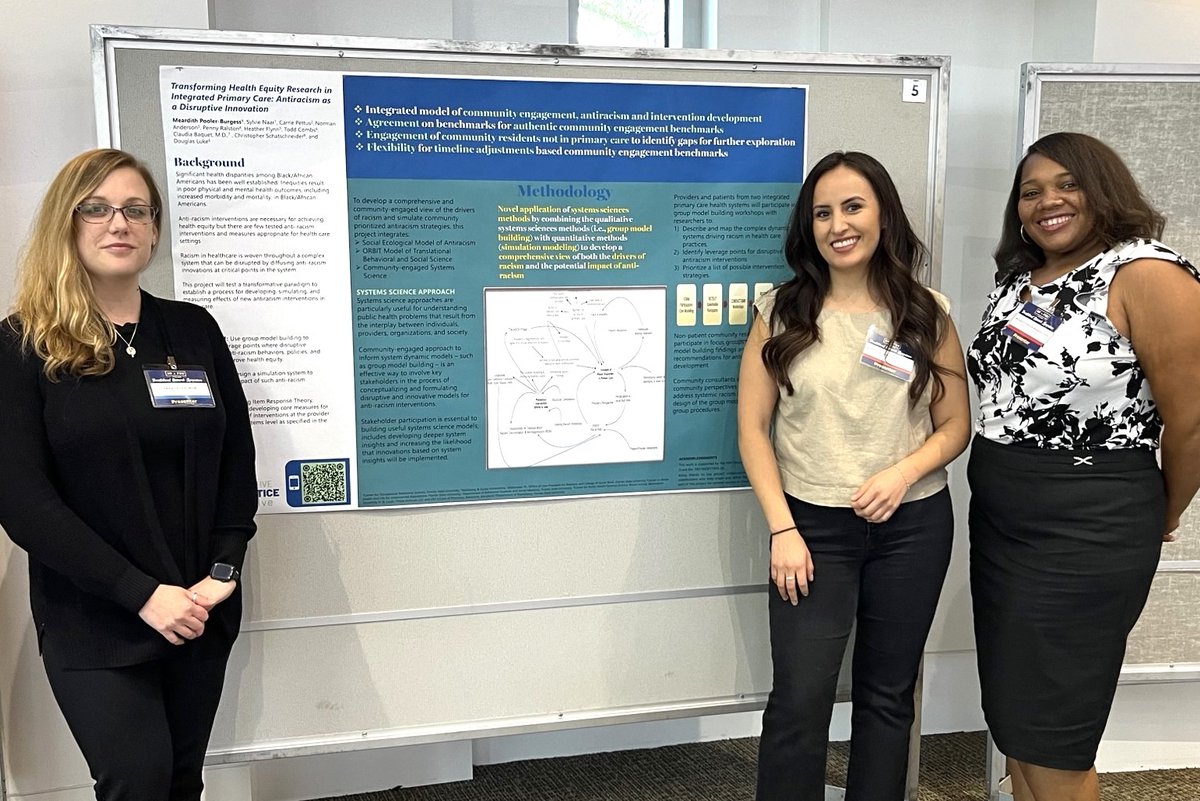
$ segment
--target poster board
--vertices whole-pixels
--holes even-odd
[[[754,497],[746,490],[714,489],[703,492],[630,493],[493,503],[262,516],[246,570],[247,622],[235,653],[211,745],[210,761],[235,761],[759,708],[770,684],[765,602],[766,540]],[[164,185],[168,185],[162,70],[283,70],[324,80],[324,73],[482,82],[491,80],[733,87],[805,87],[805,142],[808,162],[833,149],[861,149],[876,155],[892,172],[918,231],[932,246],[934,282],[940,257],[948,81],[948,58],[809,55],[771,52],[635,50],[99,27],[93,29],[100,138],[141,155]],[[150,291],[174,297],[181,257],[170,246],[161,252],[144,281]],[[725,402],[718,437],[727,449],[733,435],[732,404]],[[237,315],[217,315],[228,334]],[[726,325],[731,348],[743,335]],[[500,311],[514,318],[526,313],[520,306]]]
[[[1200,257],[1200,151],[1196,149],[1194,134],[1200,121],[1200,65],[1069,64],[1030,64],[1024,65],[1022,75],[1022,150],[1044,135],[1058,131],[1076,131],[1093,135],[1110,145],[1127,164],[1148,198],[1168,219],[1163,240],[1195,263]],[[1147,606],[1130,637],[1122,678],[1122,683],[1200,680],[1200,505],[1194,502],[1183,519],[1177,542],[1165,545]]]

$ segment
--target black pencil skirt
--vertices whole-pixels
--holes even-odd
[[[1000,445],[976,436],[968,467],[971,496],[969,522],[971,546],[970,575],[983,710],[998,748],[1010,758],[1063,771],[1091,768],[1111,707],[1129,633],[1143,609],[1159,559],[1165,519],[1164,483],[1152,450],[1071,451]]]

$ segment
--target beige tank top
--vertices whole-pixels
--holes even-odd
[[[908,383],[859,362],[871,324],[887,337],[892,333],[890,314],[885,310],[859,313],[822,310],[818,318],[822,338],[795,358],[787,371],[795,391],[790,397],[783,388],[774,415],[773,442],[784,491],[797,499],[821,506],[849,507],[851,494],[870,476],[895,463],[921,446],[933,431],[929,408],[932,391],[932,379],[916,406],[909,405]],[[946,487],[946,472],[943,467],[912,483],[903,503],[928,497]],[[776,295],[773,289],[754,303],[760,315],[769,322]],[[948,312],[950,303],[941,293],[932,292],[940,305]]]

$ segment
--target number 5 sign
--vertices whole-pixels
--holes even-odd
[[[906,102],[921,103],[925,103],[927,94],[927,79],[902,79],[902,101]]]

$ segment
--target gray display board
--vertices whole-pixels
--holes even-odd
[[[1059,131],[1076,131],[1093,135],[1113,147],[1127,163],[1145,193],[1168,220],[1163,240],[1196,263],[1200,258],[1200,149],[1196,145],[1196,132],[1200,126],[1200,65],[1060,64],[1026,64],[1023,71],[1023,148],[1042,136]],[[1200,503],[1193,503],[1183,520],[1176,543],[1164,546],[1162,560],[1149,602],[1129,641],[1122,681],[1200,680]]]
[[[755,500],[749,491],[718,491],[377,511],[262,516],[246,572],[247,622],[232,663],[226,697],[212,739],[212,761],[237,761],[758,708],[771,684],[766,619],[767,538]],[[636,50],[462,43],[99,27],[93,29],[100,138],[139,154],[165,179],[159,71],[161,66],[200,66],[522,79],[645,81],[807,87],[807,154],[809,163],[835,148],[870,151],[888,166],[937,263],[940,258],[949,59],[938,57],[864,57],[765,52]],[[171,253],[161,253],[145,280],[150,290],[172,296]],[[915,103],[912,80],[925,94]]]

